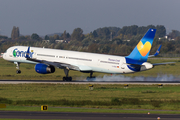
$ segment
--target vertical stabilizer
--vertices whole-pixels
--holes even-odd
[[[156,32],[156,29],[149,29],[142,39],[139,42],[132,52],[131,51],[130,55],[125,57],[126,59],[126,63],[131,64],[135,64],[140,65],[145,62],[147,61],[149,55],[153,42],[154,37]]]

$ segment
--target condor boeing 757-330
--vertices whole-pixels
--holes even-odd
[[[131,51],[130,55],[124,57],[122,56],[108,55],[91,53],[83,52],[70,51],[66,50],[62,50],[43,48],[34,47],[20,46],[15,46],[8,48],[6,52],[3,54],[3,58],[8,61],[13,62],[17,65],[17,73],[21,73],[19,66],[20,63],[28,63],[35,64],[35,70],[37,73],[44,74],[53,73],[55,72],[55,68],[59,68],[64,69],[65,74],[66,76],[62,78],[65,81],[71,81],[72,79],[73,78],[68,76],[69,70],[74,70],[87,73],[90,73],[90,77],[87,78],[93,78],[92,76],[93,72],[98,72],[114,74],[130,73],[148,70],[152,68],[156,65],[169,64],[173,62],[165,63],[160,63],[152,64],[147,62],[148,57],[157,56],[161,47],[161,45],[155,54],[150,56],[149,55],[153,41],[156,31],[156,29],[149,29],[142,39],[139,42],[132,52]]]

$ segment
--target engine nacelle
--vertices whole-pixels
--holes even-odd
[[[35,71],[38,73],[43,74],[54,73],[55,71],[55,70],[54,66],[49,66],[45,64],[39,63],[40,64],[36,64],[35,67]]]
[[[145,62],[141,65],[134,65],[130,64],[132,65],[127,65],[127,67],[131,70],[135,72],[143,71],[153,68],[153,65],[151,63]]]
[[[143,63],[141,67],[141,71],[147,70],[153,68],[153,65],[150,63],[147,62]]]

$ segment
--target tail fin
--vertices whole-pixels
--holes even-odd
[[[140,65],[145,62],[147,61],[151,48],[152,44],[153,44],[153,40],[156,32],[156,29],[149,29],[142,39],[139,42],[132,52],[131,51],[130,55],[125,57],[126,59],[126,63],[131,64],[136,64]]]

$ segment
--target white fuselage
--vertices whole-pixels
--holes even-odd
[[[34,58],[32,59],[44,60],[52,62],[69,64],[80,67],[80,71],[90,71],[106,73],[118,74],[121,73],[130,73],[135,71],[130,70],[127,66],[125,57],[110,55],[106,55],[93,53],[83,52],[70,51],[64,50],[51,49],[45,48],[31,47],[30,52],[30,57]],[[4,53],[3,58],[6,60],[13,62],[24,63],[29,63],[36,64],[38,63],[34,62],[25,59],[26,52],[28,48],[27,46],[14,46],[12,47],[11,47]],[[144,70],[146,70],[152,68],[152,64],[146,62],[142,64],[146,65]]]

